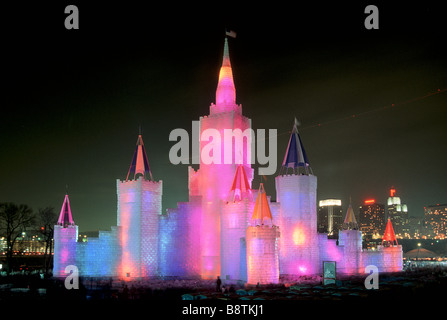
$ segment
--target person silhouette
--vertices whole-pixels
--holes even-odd
[[[222,290],[220,289],[222,281],[221,280],[219,276],[217,276],[216,285],[216,291],[219,292]]]

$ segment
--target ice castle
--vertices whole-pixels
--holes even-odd
[[[339,234],[339,239],[328,239],[327,234],[317,233],[317,178],[313,173],[295,122],[279,173],[275,178],[276,202],[271,201],[262,184],[254,190],[252,184],[254,173],[248,157],[241,163],[226,164],[222,157],[221,164],[200,162],[198,171],[188,166],[189,201],[178,203],[176,208],[162,212],[163,183],[152,178],[142,136],[138,136],[136,147],[126,180],[116,180],[117,200],[117,225],[109,231],[100,231],[98,238],[89,238],[87,242],[78,242],[78,227],[73,220],[68,195],[65,196],[60,215],[54,230],[54,277],[64,277],[66,265],[76,265],[81,276],[110,277],[127,280],[158,276],[195,277],[214,280],[218,275],[224,281],[241,281],[251,284],[278,283],[280,275],[291,276],[323,274],[323,261],[335,261],[337,274],[364,274],[366,265],[375,265],[380,272],[393,272],[402,270],[402,247],[398,245],[389,221],[383,243],[375,251],[362,249],[362,234],[358,227],[352,207],[348,208],[343,229]],[[200,118],[200,132],[209,128],[217,129],[222,135],[224,129],[251,129],[251,120],[242,114],[242,106],[237,104],[227,38],[225,38],[222,64],[219,75],[215,103],[210,104],[210,114]],[[251,144],[243,143],[243,155],[249,155],[251,151]],[[207,141],[200,141],[200,151],[207,147]]]

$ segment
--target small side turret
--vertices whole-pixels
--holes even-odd
[[[273,224],[273,220],[267,197],[262,183],[261,183],[251,221],[251,226],[248,227],[246,233],[247,255],[247,274],[248,278],[247,283],[253,285],[260,284],[279,283],[279,239],[280,235],[279,228]]]
[[[343,260],[341,264],[340,272],[347,274],[356,274],[360,272],[361,257],[362,249],[362,233],[359,229],[351,203],[350,203],[347,211],[343,225],[343,229],[339,233],[339,246],[343,248]]]
[[[394,232],[392,224],[391,219],[388,219],[384,235],[382,241],[382,245],[378,246],[378,250],[381,254],[381,259],[377,262],[380,272],[395,272],[402,271],[403,266],[402,263],[403,259],[403,255],[402,246],[398,244],[397,239]]]
[[[238,165],[228,197],[228,201],[223,205],[221,213],[221,275],[224,283],[232,283],[236,280],[247,281],[246,234],[246,230],[249,224],[250,217],[253,212],[254,204],[252,193],[244,165]]]
[[[78,226],[75,225],[72,215],[68,194],[66,193],[57,224],[54,227],[54,251],[53,276],[58,277],[66,276],[65,269],[68,265],[76,265],[76,246],[78,235]]]

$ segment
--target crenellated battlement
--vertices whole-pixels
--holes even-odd
[[[156,185],[161,184],[162,184],[162,180],[157,181],[146,179],[145,180],[143,176],[139,176],[138,179],[124,180],[117,179],[117,183],[126,184],[135,184],[143,182],[146,183],[151,183]]]

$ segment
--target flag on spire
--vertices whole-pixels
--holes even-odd
[[[232,30],[228,30],[227,32],[226,30],[226,36],[233,37],[231,38],[236,38],[236,32]]]

